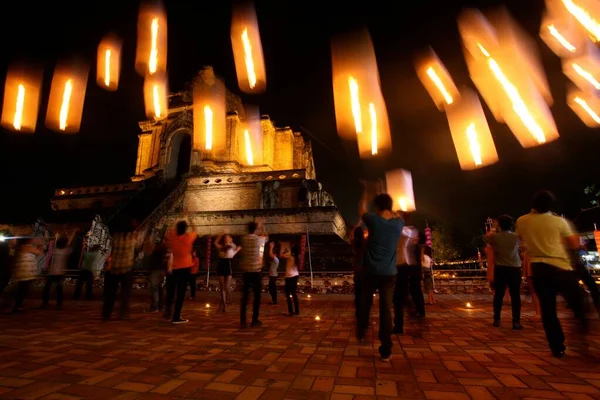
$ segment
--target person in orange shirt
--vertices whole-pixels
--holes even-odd
[[[165,246],[172,251],[172,265],[169,272],[172,276],[168,279],[165,317],[172,320],[172,324],[184,324],[189,322],[189,320],[181,318],[181,311],[183,306],[185,295],[190,278],[191,270],[193,265],[192,252],[193,245],[197,237],[196,232],[188,232],[188,223],[182,220],[177,223],[175,229],[168,232],[165,237]],[[177,295],[173,311],[173,298],[176,292]]]
[[[190,300],[195,300],[195,297],[197,285],[196,280],[197,282],[197,277],[199,272],[200,260],[198,256],[197,255],[196,251],[193,251],[192,256],[193,263],[191,269],[189,282],[190,288]]]

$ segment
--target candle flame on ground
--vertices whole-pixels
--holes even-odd
[[[518,115],[523,123],[539,144],[542,144],[546,142],[546,138],[543,130],[536,121],[528,109],[526,104],[520,95],[518,90],[506,76],[494,58],[492,58],[489,52],[480,44],[478,45],[483,54],[487,57],[488,65],[491,70],[509,98],[512,104],[513,111]]]
[[[378,155],[378,147],[377,124],[377,117],[375,107],[373,103],[369,103],[370,120],[371,126],[371,151],[372,155]]]
[[[600,82],[599,82],[595,79],[593,75],[584,69],[579,65],[573,62],[572,66],[576,73],[586,80],[588,82],[593,85],[596,90],[600,90]]]
[[[472,306],[470,302],[467,302],[466,305],[467,308],[471,308]]]
[[[249,131],[245,129],[244,133],[245,141],[245,147],[247,163],[250,165],[254,165],[253,159],[252,146]]]
[[[105,77],[104,81],[107,88],[110,84],[110,76],[111,56],[111,50],[107,49],[105,53]]]
[[[60,110],[59,119],[59,129],[63,131],[66,129],[67,125],[71,97],[72,94],[73,84],[72,79],[68,79],[65,84],[63,95],[63,98]]]
[[[316,321],[320,321],[321,320],[320,316],[316,316],[315,319]]]
[[[213,113],[211,107],[208,105],[204,105],[205,127],[205,150],[212,150],[213,128]]]
[[[482,165],[481,148],[480,143],[479,145],[478,137],[477,133],[475,129],[475,124],[471,123],[467,128],[466,133],[469,143],[469,148],[474,162],[476,166]]]
[[[16,109],[13,122],[13,125],[16,130],[20,130],[22,125],[22,121],[23,111],[25,96],[25,89],[23,85],[19,83],[18,87],[18,91],[16,101]]]
[[[155,118],[160,118],[162,114],[161,115],[162,112],[160,103],[158,85],[154,85],[153,88],[153,99]]]
[[[441,93],[445,100],[448,105],[450,105],[454,102],[452,97],[445,87],[445,86],[442,81],[433,68],[434,67],[429,67],[426,71],[427,74],[432,81],[436,86]]]
[[[577,5],[571,0],[562,0],[563,3],[568,12],[588,31],[591,37],[594,42],[600,42],[600,26],[599,22],[594,19],[585,9]]]
[[[151,25],[151,48],[149,56],[149,60],[148,65],[150,75],[155,74],[157,70],[158,60],[158,42],[159,18],[153,18]]]
[[[308,296],[307,294],[307,298],[311,298],[311,297],[310,293]]]
[[[554,25],[550,25],[549,24],[548,29],[551,35],[564,47],[569,51],[573,53],[576,51],[576,47],[574,46],[559,32]]]
[[[206,308],[210,308],[210,304],[208,303],[206,303],[205,306]]]
[[[575,97],[574,102],[580,105],[592,118],[596,123],[600,124],[600,116],[588,105],[586,101],[579,97]]]
[[[359,134],[363,132],[362,123],[362,119],[360,103],[359,96],[359,87],[357,82],[351,75],[348,79],[350,93],[351,107],[354,120],[356,133]]]
[[[241,38],[243,43],[245,58],[245,62],[248,78],[248,82],[251,89],[255,87],[257,81],[254,63],[252,51],[252,46],[248,34],[248,30],[246,27],[241,34]]]

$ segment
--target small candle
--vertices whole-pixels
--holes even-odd
[[[472,307],[470,302],[467,302],[466,305],[467,308],[471,308]]]
[[[208,303],[206,303],[205,307],[208,308],[210,308],[210,304]]]
[[[321,317],[320,319],[320,316],[316,316],[315,319],[316,321],[320,321]]]
[[[308,293],[307,298],[309,298],[310,300],[311,296],[310,293],[309,295]]]

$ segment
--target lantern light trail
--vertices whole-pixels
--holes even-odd
[[[107,87],[110,86],[110,82],[111,56],[111,50],[107,49],[105,53],[105,75],[104,82]]]
[[[209,105],[204,105],[205,127],[205,150],[212,150],[213,134],[213,111]]]
[[[362,120],[360,103],[359,96],[359,87],[357,82],[351,75],[348,80],[350,90],[351,102],[351,107],[354,120],[355,124],[356,133],[359,134],[363,132],[362,124]]]
[[[405,197],[401,197],[400,199],[399,197],[399,206],[401,210],[401,211],[406,212],[407,210],[406,198]]]
[[[600,124],[600,116],[588,105],[586,101],[579,97],[575,97],[574,102],[581,106],[590,116],[596,123]]]
[[[517,89],[506,76],[498,64],[481,44],[478,43],[479,48],[486,57],[490,68],[512,103],[512,107],[516,114],[518,115],[525,126],[540,145],[546,142],[546,138],[542,128],[539,125],[529,111],[524,101],[521,97]]]
[[[590,13],[583,8],[577,5],[571,0],[562,0],[562,2],[569,13],[587,30],[591,37],[594,42],[600,42],[600,26],[599,22],[594,19],[590,14]]]
[[[427,74],[432,81],[436,86],[441,93],[445,100],[448,105],[452,104],[454,100],[446,88],[445,88],[444,84],[438,75],[433,68],[434,67],[429,67],[426,71]]]
[[[481,151],[481,147],[478,140],[478,136],[475,128],[475,124],[471,123],[467,128],[466,133],[469,143],[469,148],[474,162],[476,166],[480,166],[484,163],[482,161]]]
[[[59,129],[63,131],[66,130],[68,118],[70,104],[73,86],[72,80],[68,79],[65,84],[62,102],[60,110],[59,119]]]
[[[592,74],[587,71],[577,64],[573,62],[572,66],[575,71],[576,72],[583,78],[591,84],[593,85],[596,90],[600,90],[600,82],[597,81],[592,75]]]
[[[372,155],[378,155],[378,147],[377,124],[377,117],[375,107],[373,103],[369,103],[369,107],[371,127],[371,151]]]
[[[254,165],[253,158],[252,148],[249,131],[245,129],[244,133],[245,141],[245,147],[247,162],[250,165]]]
[[[241,36],[244,49],[245,61],[246,68],[247,72],[249,86],[252,90],[256,85],[257,80],[252,51],[252,46],[248,34],[248,30],[246,27],[242,32]]]
[[[159,94],[159,89],[157,84],[156,83],[153,87],[153,100],[155,117],[160,119],[161,115],[161,110]]]
[[[576,49],[576,47],[571,44],[556,28],[554,25],[550,25],[549,24],[548,29],[550,33],[563,47],[572,53],[575,53]]]
[[[156,73],[157,69],[158,61],[158,28],[159,30],[158,18],[153,18],[151,25],[151,48],[149,56],[148,69],[149,67],[149,73],[152,74]]]
[[[21,129],[23,113],[23,109],[25,97],[25,89],[23,85],[19,83],[18,87],[18,91],[16,101],[16,108],[13,123],[14,128],[17,130]]]

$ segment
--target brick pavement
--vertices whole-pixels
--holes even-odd
[[[508,317],[503,328],[491,328],[491,296],[439,296],[438,306],[428,306],[428,317],[424,322],[409,321],[406,335],[394,337],[394,357],[391,363],[383,363],[376,356],[376,336],[371,332],[363,345],[353,338],[353,313],[351,297],[342,295],[301,295],[301,317],[282,317],[283,306],[262,306],[264,328],[239,330],[237,306],[227,314],[217,313],[217,293],[202,293],[199,301],[186,301],[184,315],[192,320],[188,325],[173,326],[164,322],[158,314],[142,314],[143,303],[133,303],[132,320],[103,322],[99,318],[99,302],[77,304],[68,302],[64,310],[31,310],[22,316],[0,315],[0,399],[52,399],[56,400],[95,399],[147,400],[154,399],[307,399],[356,400],[401,398],[412,399],[510,399],[527,398],[584,400],[600,398],[600,365],[572,350],[561,360],[552,358],[547,348],[541,324],[527,321],[532,314],[531,305],[524,303],[524,331],[512,332]],[[600,350],[598,324],[596,320],[589,340],[596,355]],[[464,309],[465,301],[470,301],[474,309]],[[570,330],[571,320],[564,324]],[[204,307],[208,300],[213,307]]]

